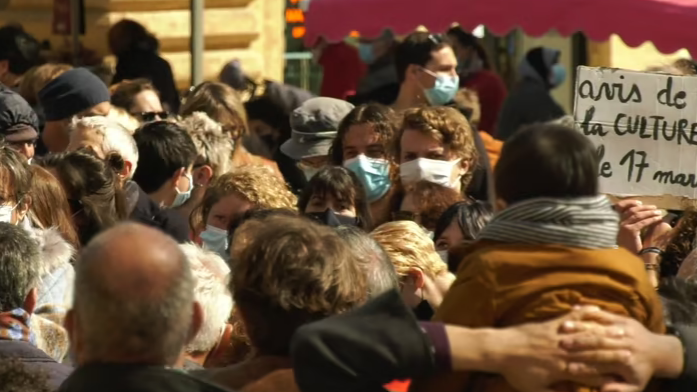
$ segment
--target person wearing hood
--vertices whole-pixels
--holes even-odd
[[[180,100],[172,70],[170,64],[158,54],[159,43],[156,37],[146,30],[144,26],[132,20],[124,19],[113,25],[108,34],[109,49],[117,58],[116,72],[111,83],[115,84],[122,81],[143,78],[149,79],[160,94],[160,99],[171,113],[178,113],[180,105]]]
[[[563,83],[566,77],[566,70],[563,65],[559,63],[561,54],[559,50],[543,47],[537,47],[530,50],[522,60],[519,67],[520,80],[516,87],[512,89],[502,106],[499,116],[496,133],[497,138],[504,141],[519,130],[522,126],[534,123],[554,120],[565,115],[564,109],[551,97],[550,91]]]
[[[358,53],[360,58],[367,66],[367,72],[364,77],[360,80],[357,88],[356,95],[349,97],[349,101],[355,105],[363,104],[372,102],[387,105],[391,104],[396,98],[399,91],[399,83],[397,73],[394,64],[394,56],[397,46],[397,42],[394,35],[391,31],[387,30],[378,37],[373,38],[361,37],[358,44]]]

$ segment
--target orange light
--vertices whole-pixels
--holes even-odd
[[[294,8],[296,9],[288,9],[286,10],[285,19],[287,23],[304,23],[304,14],[302,10],[300,9]]]
[[[292,30],[292,34],[293,38],[302,38],[305,36],[306,28],[303,26],[294,26]]]
[[[290,3],[293,4],[297,4],[302,0],[290,0]]]
[[[349,33],[349,37],[354,38],[358,38],[360,37],[360,33],[357,31],[352,31]]]

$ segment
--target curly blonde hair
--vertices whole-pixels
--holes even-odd
[[[206,190],[201,203],[192,213],[190,222],[193,226],[204,225],[213,206],[223,198],[232,194],[236,194],[249,202],[259,209],[284,209],[297,210],[297,197],[291,192],[286,184],[268,167],[259,165],[243,165],[214,179]]]
[[[405,130],[414,130],[439,142],[456,157],[461,159],[461,165],[467,164],[469,169],[461,179],[463,190],[469,184],[478,160],[478,153],[474,141],[473,131],[468,121],[458,110],[448,107],[422,107],[405,110],[401,126],[393,142],[393,146],[396,157],[401,157],[401,140]]]
[[[234,149],[234,141],[224,134],[221,125],[213,120],[205,112],[195,112],[178,122],[184,127],[192,138],[196,147],[199,156],[195,165],[202,164],[210,165],[213,171],[213,176],[219,176],[232,170],[232,157]]]
[[[396,221],[383,224],[374,230],[371,235],[384,249],[390,258],[400,279],[406,277],[411,269],[419,269],[432,278],[434,278],[447,270],[447,266],[442,260],[436,251],[434,244],[423,228],[413,221]]]

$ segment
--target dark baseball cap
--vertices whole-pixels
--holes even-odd
[[[28,103],[18,94],[7,87],[0,85],[0,134],[9,142],[21,142],[30,141],[38,138],[39,119],[37,115]]]
[[[40,63],[40,53],[41,45],[34,37],[24,31],[21,27],[8,25],[0,28],[0,61],[4,60],[8,60],[9,64],[9,71],[16,75],[23,75],[26,71]]]
[[[279,147],[284,154],[296,160],[318,156],[328,155],[332,143],[337,134],[339,124],[348,113],[355,107],[351,104],[342,100],[325,97],[315,97],[307,100],[299,107],[293,111],[290,117],[290,124],[292,129],[291,138]]]

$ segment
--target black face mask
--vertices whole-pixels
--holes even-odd
[[[433,317],[435,313],[432,307],[428,301],[422,300],[416,308],[412,309],[413,312],[418,321],[430,321]]]
[[[331,227],[350,226],[356,226],[356,227],[360,225],[360,218],[356,217],[349,217],[341,215],[336,214],[333,210],[327,209],[326,211],[318,213],[306,213],[307,216],[323,224]]]

